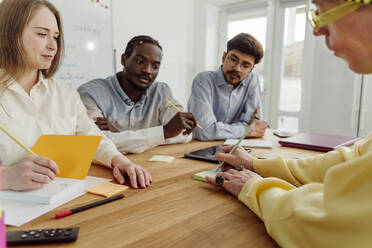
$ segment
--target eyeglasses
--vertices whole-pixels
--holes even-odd
[[[237,56],[231,54],[227,54],[227,60],[228,58],[230,65],[231,63],[234,67],[240,65],[241,65],[241,68],[245,71],[252,70],[253,66],[254,68],[254,63],[253,65],[245,61],[243,61],[241,62],[238,57],[235,57]]]
[[[308,19],[310,23],[314,29],[316,31],[328,24],[340,18],[345,16],[359,8],[365,4],[362,3],[350,2],[346,2],[321,14],[320,14],[315,10],[310,10],[308,13]]]

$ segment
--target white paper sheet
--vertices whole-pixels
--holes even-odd
[[[19,192],[20,191],[4,190],[0,191],[0,201],[5,200],[14,200],[39,204],[52,204],[79,190],[81,187],[86,185],[87,180],[67,178],[56,177],[53,181],[39,189],[29,191]]]
[[[156,155],[152,156],[148,161],[153,162],[164,162],[171,163],[174,159],[176,157],[172,156]]]
[[[34,203],[11,200],[0,199],[0,205],[2,206],[5,216],[5,224],[13,226],[20,226],[48,212],[86,193],[85,190],[86,188],[91,187],[103,182],[110,181],[112,180],[104,178],[92,177],[88,176],[86,183],[81,185],[79,189],[74,192],[73,194],[69,195],[64,198],[59,200],[54,203],[46,205],[47,204],[38,204]]]

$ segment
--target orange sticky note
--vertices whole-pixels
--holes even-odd
[[[122,193],[129,188],[128,186],[117,184],[109,182],[105,182],[103,183],[102,183],[86,189],[85,191],[89,193],[95,194],[107,197],[110,197]]]
[[[60,173],[56,176],[62,177],[80,179],[85,179],[93,159],[95,153],[101,140],[101,136],[70,135],[69,135],[41,135],[34,145],[32,149],[38,156],[46,157],[53,160],[58,165]]]

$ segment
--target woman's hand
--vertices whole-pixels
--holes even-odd
[[[136,164],[131,162],[128,158],[123,155],[116,155],[112,160],[112,165],[114,178],[116,179],[118,183],[123,184],[125,183],[125,177],[124,179],[125,174],[127,174],[130,180],[131,184],[133,188],[138,188],[138,184],[139,184],[141,188],[145,188],[151,184],[152,182],[152,178],[150,174],[143,168],[140,166]]]
[[[1,188],[5,190],[7,189],[19,191],[23,191],[41,188],[45,184],[47,184],[51,182],[59,172],[59,169],[55,162],[47,158],[42,157],[38,156],[28,156],[25,160],[18,164],[11,167],[5,167],[1,168],[2,176],[2,181],[1,179],[2,186]]]
[[[253,161],[254,157],[252,156],[247,152],[240,146],[238,146],[236,150],[231,154],[229,154],[230,150],[234,147],[232,146],[224,146],[226,147],[222,147],[220,153],[216,154],[215,158],[219,161],[223,161],[235,167],[241,165],[245,167],[245,168],[249,170],[254,171],[253,165]]]

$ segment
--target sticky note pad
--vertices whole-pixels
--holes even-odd
[[[38,155],[52,159],[58,165],[60,173],[56,176],[77,179],[85,179],[91,164],[94,156],[102,137],[100,136],[72,135],[41,135],[32,148],[33,151]]]
[[[1,247],[6,247],[6,230],[4,222],[4,214],[0,206],[0,247],[3,248]]]
[[[209,182],[206,180],[206,176],[208,176],[214,178],[217,176],[215,175],[219,172],[216,172],[216,169],[211,169],[213,170],[199,172],[199,173],[194,174],[194,179],[206,182]]]
[[[128,186],[117,184],[109,182],[105,182],[89,188],[88,187],[85,191],[89,193],[90,193],[107,197],[110,197],[122,193],[129,188]]]
[[[175,157],[171,156],[157,155],[155,155],[151,157],[148,161],[155,162],[165,162],[169,163],[173,161]]]

